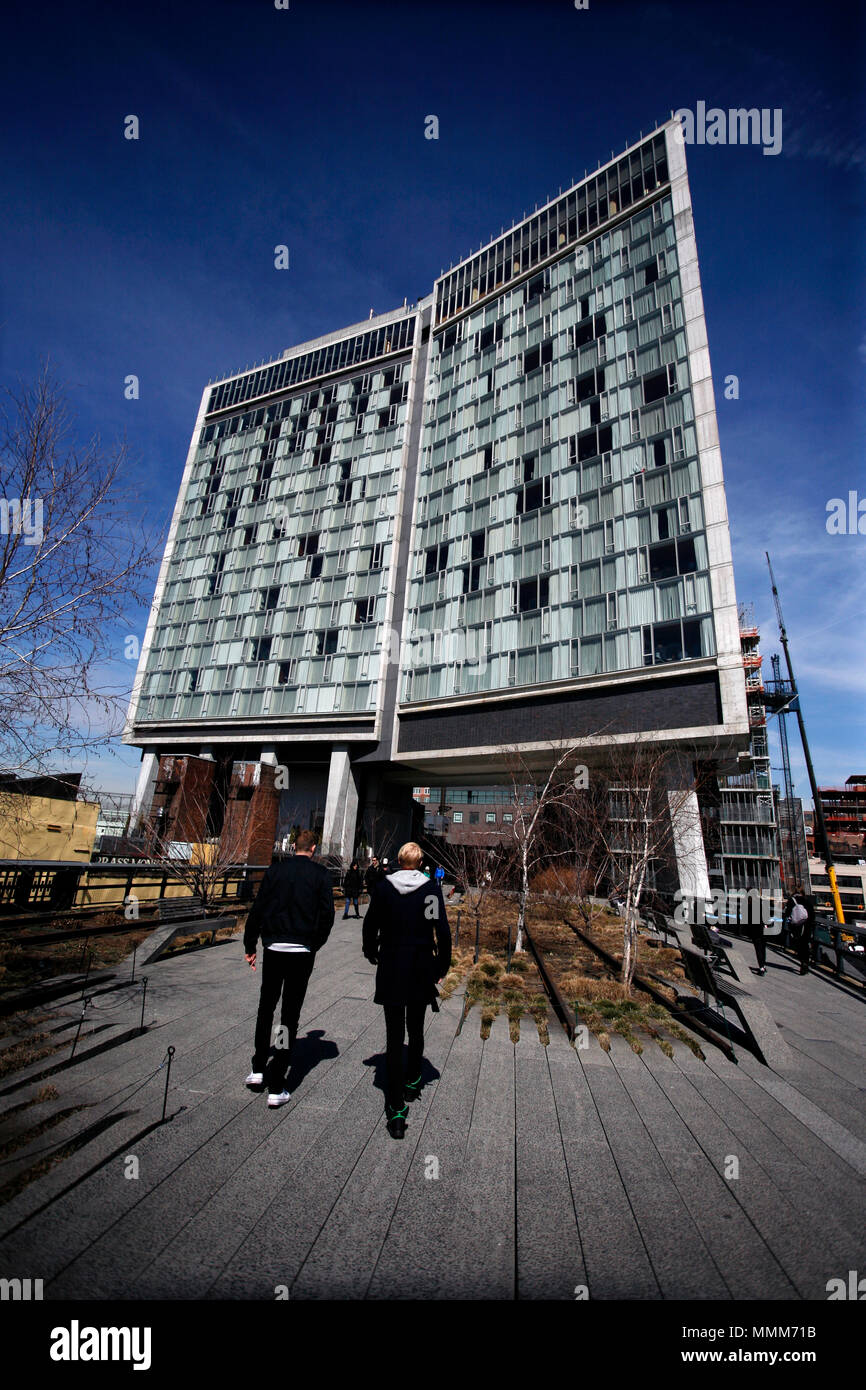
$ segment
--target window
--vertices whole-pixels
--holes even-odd
[[[277,606],[280,590],[278,586],[273,586],[260,591],[260,609],[267,611],[275,610]]]
[[[378,542],[372,546],[369,570],[377,570],[382,568],[383,563],[384,543]]]
[[[251,655],[250,659],[255,662],[267,661],[269,658],[273,639],[269,636],[256,638],[251,639]]]
[[[478,591],[482,587],[486,566],[484,560],[479,560],[463,568],[463,594]]]
[[[427,549],[425,561],[425,576],[443,570],[447,567],[449,544],[445,543]]]
[[[242,540],[242,546],[248,546],[254,543],[256,527],[252,525],[245,527]],[[279,535],[282,535],[282,528],[280,528]],[[275,532],[277,529],[275,526]]]
[[[314,579],[321,576],[323,564],[323,555],[319,554],[309,555],[307,566],[307,577]]]
[[[539,481],[521,488],[516,495],[516,514],[521,515],[537,510],[541,507],[549,504],[551,499],[551,477],[545,477]]]
[[[488,824],[495,824],[497,820],[496,812],[485,812],[485,822]]]
[[[502,821],[509,824],[513,823],[513,813],[509,812],[504,812],[502,815]]]
[[[280,662],[278,672],[278,684],[283,685],[295,683],[297,674],[297,660],[293,659]]]
[[[536,610],[547,606],[549,601],[549,577],[545,575],[527,580],[517,581],[515,586],[516,592],[516,610],[522,613]]]
[[[338,629],[334,628],[324,630],[320,630],[316,636],[316,655],[330,655],[336,653],[337,647]]]
[[[367,624],[373,621],[374,598],[370,596],[357,601],[356,600],[354,622],[357,624]]]
[[[463,821],[463,811],[454,811],[452,814],[452,822],[455,824],[461,824]]]
[[[299,557],[307,556],[316,554],[318,550],[319,536],[319,532],[312,532],[300,537],[298,543],[299,547],[298,552]]]
[[[667,371],[659,371],[646,376],[643,381],[643,389],[644,403],[649,404],[666,396],[670,390]]]
[[[480,817],[480,812],[469,812],[469,824],[478,824]]]

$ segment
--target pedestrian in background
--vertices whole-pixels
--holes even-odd
[[[361,874],[357,859],[353,859],[349,868],[344,876],[343,885],[345,904],[343,919],[348,918],[350,904],[354,905],[354,917],[359,919],[359,896],[362,884]]]
[[[798,884],[785,905],[784,916],[790,922],[793,936],[793,943],[800,962],[800,975],[809,973],[812,946],[816,922],[814,897],[805,893],[802,884]]]
[[[377,884],[385,877],[385,872],[381,865],[377,856],[373,855],[370,864],[365,873],[364,880],[367,893],[371,896]]]

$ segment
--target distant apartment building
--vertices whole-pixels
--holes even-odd
[[[717,786],[706,784],[702,797],[711,884],[726,891],[755,889],[774,894],[780,892],[780,853],[777,811],[777,792],[772,781],[758,629],[748,608],[744,606],[739,611],[739,627],[749,728],[749,746],[746,770],[719,777]]]
[[[440,837],[448,843],[458,845],[483,845],[492,846],[508,839],[514,819],[514,794],[511,788],[503,786],[476,787],[444,787],[438,790],[435,798],[430,795],[425,799],[417,794],[423,789],[415,789],[413,796],[424,804],[424,830],[427,835]]]
[[[822,787],[818,789],[836,874],[840,900],[847,920],[856,920],[866,914],[866,774],[855,774],[847,779],[843,787]],[[815,854],[814,818],[810,813],[807,817],[806,836],[810,854],[809,865],[813,893],[820,908],[833,911],[833,901],[825,862]]]

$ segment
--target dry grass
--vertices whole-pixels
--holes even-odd
[[[47,1032],[36,1032],[0,1051],[0,1079],[53,1055],[66,1046],[67,1040],[52,1040]]]

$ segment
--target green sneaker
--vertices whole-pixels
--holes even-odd
[[[405,1136],[407,1107],[405,1103],[400,1109],[395,1109],[386,1104],[386,1117],[388,1133],[394,1140],[402,1140]]]

